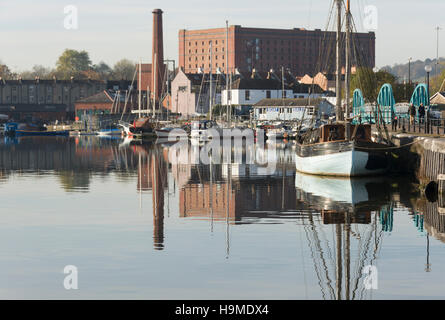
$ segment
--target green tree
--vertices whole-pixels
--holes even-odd
[[[432,95],[439,91],[445,91],[445,68],[444,69],[442,69],[441,73],[436,76],[431,78],[430,81],[430,87],[431,95]],[[441,65],[445,66],[445,63],[442,62]]]
[[[397,79],[394,75],[386,71],[382,70],[375,72],[370,68],[364,67],[362,68],[358,68],[356,72],[351,79],[351,97],[353,92],[357,88],[361,89],[365,100],[369,102],[373,102],[376,101],[378,94],[380,89],[383,84],[388,83],[394,87]]]
[[[21,72],[20,75],[23,79],[35,79],[37,76],[41,79],[51,79],[54,71],[49,68],[45,67],[41,65],[34,65],[32,69],[32,70]]]
[[[76,77],[80,77],[84,78],[85,76],[83,73],[88,71],[92,69],[91,61],[89,55],[86,51],[79,51],[71,49],[66,49],[58,59],[56,63],[56,73],[58,78],[65,79],[69,79],[71,76]]]
[[[111,79],[113,71],[110,67],[110,66],[105,63],[105,62],[102,61],[97,64],[93,66],[93,71],[98,74],[99,79],[103,80],[107,80]]]
[[[135,62],[132,61],[127,59],[121,59],[120,61],[116,62],[116,63],[113,68],[112,75],[113,79],[118,80],[132,80],[134,75],[136,66]]]
[[[0,77],[3,79],[8,80],[13,78],[13,74],[7,65],[3,64],[0,60]]]

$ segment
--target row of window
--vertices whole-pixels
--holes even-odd
[[[205,53],[207,51],[209,53],[211,53],[210,47],[208,50],[206,50],[203,48],[202,50],[201,48],[201,53]],[[218,52],[218,48],[216,48],[218,47],[214,48],[214,52],[216,53]],[[221,49],[221,52],[225,52],[225,48],[223,46]],[[190,54],[192,54],[192,49],[189,49],[188,52]],[[198,54],[198,49],[195,49],[194,52],[196,54]]]
[[[286,113],[301,112],[306,108],[307,115],[309,116],[314,114],[314,107],[297,107],[293,108],[259,108],[258,111],[259,114],[266,114],[269,112],[273,112]]]
[[[203,64],[196,64],[195,63],[194,68],[198,69],[196,68],[205,68],[207,65],[207,64],[201,63]],[[223,62],[220,66],[218,63],[215,63],[213,67],[217,68],[221,67],[224,68],[225,66],[225,65]],[[189,64],[188,67],[188,69],[192,69],[193,68],[191,64]],[[209,69],[210,68],[212,68],[212,65],[210,64],[208,64]]]
[[[205,60],[206,57],[207,57],[207,60],[210,60],[210,56],[206,56],[202,56],[201,59],[201,60]],[[218,60],[218,56],[217,55],[213,57],[212,58],[212,59],[217,60]],[[195,57],[195,61],[198,61],[198,57],[196,55]],[[225,58],[224,54],[221,59],[222,60],[226,59]],[[188,57],[190,58],[187,60],[192,61],[192,57]]]
[[[207,41],[207,40],[205,41],[200,41],[201,45],[205,45],[205,44]],[[192,46],[192,42],[190,40],[188,43],[189,47]],[[212,40],[208,40],[208,42],[209,45],[212,44]],[[218,40],[213,40],[215,41],[214,44],[217,45],[218,45]],[[195,46],[198,46],[198,41],[195,41]],[[222,44],[224,44],[224,40],[221,40]]]

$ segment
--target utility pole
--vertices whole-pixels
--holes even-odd
[[[436,28],[437,35],[437,39],[436,56],[435,72],[435,76],[436,76],[438,75],[437,70],[437,69],[439,62],[439,32],[441,29],[438,25]]]
[[[411,79],[410,74],[411,76],[411,63],[412,57],[411,57],[408,59],[409,63],[408,76],[408,82],[410,86],[411,84]]]

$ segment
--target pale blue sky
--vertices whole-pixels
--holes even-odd
[[[122,58],[151,62],[152,9],[161,8],[164,12],[164,25],[165,57],[177,60],[178,50],[178,30],[217,27],[224,27],[226,18],[230,23],[250,27],[290,28],[299,27],[325,29],[331,0],[282,0],[278,1],[246,0],[205,1],[201,0],[167,0],[161,1],[139,0],[17,0],[13,1],[2,1],[0,5],[0,60],[16,71],[28,69],[37,64],[53,67],[56,60],[65,48],[82,49],[89,51],[93,64],[102,60],[111,65]],[[416,59],[434,58],[436,54],[436,36],[435,27],[440,26],[445,29],[444,15],[445,7],[445,0],[350,0],[359,31],[363,31],[364,7],[373,4],[378,10],[378,28],[376,32],[376,58],[377,66],[407,62],[409,57]],[[78,6],[79,26],[77,30],[66,30],[63,26],[65,15],[63,10],[66,5]],[[439,56],[445,56],[445,30],[441,30],[440,37]]]

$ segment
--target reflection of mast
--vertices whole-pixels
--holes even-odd
[[[162,162],[158,162],[157,155],[154,150],[151,163],[152,179],[153,210],[153,230],[154,248],[157,250],[163,250],[164,246],[164,201],[163,174],[163,169],[161,172],[161,166]]]
[[[228,259],[230,251],[230,245],[229,222],[229,218],[231,199],[231,166],[232,162],[230,157],[230,159],[228,165],[228,173],[227,194],[227,202],[226,207],[227,205],[226,216],[226,259]]]
[[[337,300],[341,300],[342,277],[342,266],[341,247],[342,241],[341,226],[340,224],[336,224],[336,253],[337,251],[336,260],[336,298]]]
[[[139,161],[138,165],[139,187],[138,189],[139,193],[139,204],[140,214],[142,214],[142,160],[141,153],[139,153]]]
[[[345,274],[345,298],[346,300],[350,300],[350,230],[350,223],[349,214],[350,213],[346,212],[345,217],[345,224],[344,228],[345,234],[345,269],[346,267]]]
[[[212,154],[210,154],[210,190],[209,194],[210,202],[210,207],[211,225],[211,231],[213,234],[213,224],[214,220],[213,211],[213,167],[212,158]]]
[[[428,272],[432,271],[431,270],[431,265],[429,261],[429,235],[428,231],[426,236],[427,240],[427,248],[426,267],[425,271]]]

